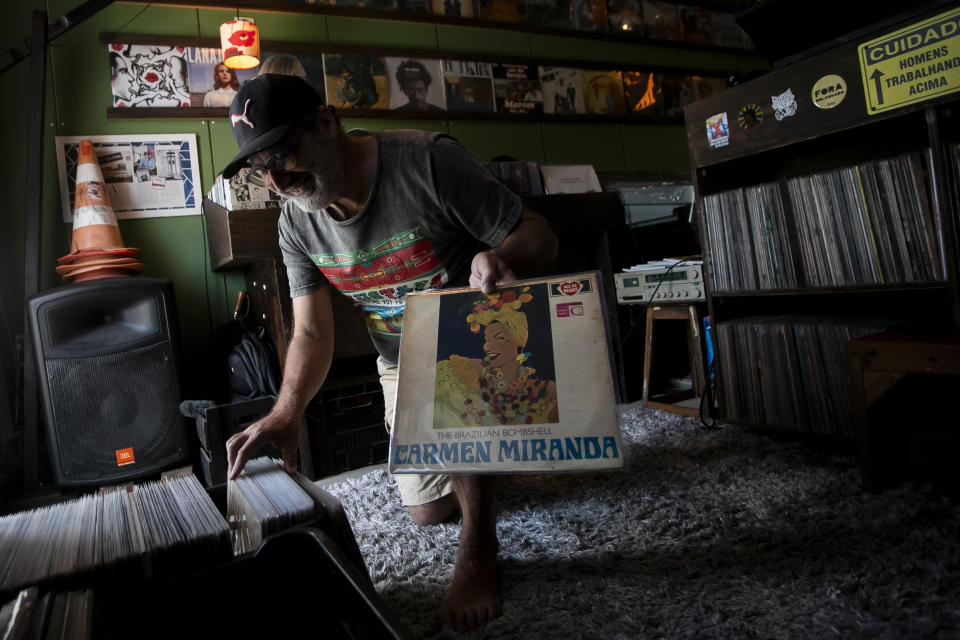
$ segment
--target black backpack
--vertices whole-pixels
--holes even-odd
[[[273,346],[265,336],[264,327],[258,327],[253,331],[244,331],[239,342],[235,345],[228,355],[227,360],[228,383],[231,396],[231,402],[278,395],[281,379],[277,356]]]
[[[246,330],[237,320],[226,324],[215,333],[212,339],[212,360],[216,368],[216,400],[221,403],[231,403],[268,396],[277,396],[282,378],[275,349],[270,342],[263,327],[257,327],[252,330]]]

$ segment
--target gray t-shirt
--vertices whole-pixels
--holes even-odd
[[[293,297],[309,293],[328,283],[352,299],[362,310],[375,347],[387,362],[397,363],[405,296],[408,292],[467,285],[472,257],[479,251],[500,245],[521,217],[523,202],[470,156],[456,140],[442,134],[413,130],[374,132],[353,129],[349,135],[372,135],[378,143],[378,167],[372,194],[362,211],[347,221],[337,221],[325,212],[305,212],[292,201],[285,202],[279,222],[280,243]]]

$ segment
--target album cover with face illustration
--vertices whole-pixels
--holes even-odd
[[[450,472],[546,472],[609,469],[622,467],[621,446],[607,318],[596,271],[520,282],[502,286],[490,294],[467,288],[407,294],[400,353],[398,391],[390,450],[390,471],[398,473]]]
[[[110,60],[112,107],[191,107],[191,98],[188,86],[188,63],[184,47],[141,45],[112,43],[107,46]]]

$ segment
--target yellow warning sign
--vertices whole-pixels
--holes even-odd
[[[954,92],[960,89],[960,7],[862,44],[857,48],[868,113],[873,115]]]

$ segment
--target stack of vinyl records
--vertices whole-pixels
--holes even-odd
[[[762,424],[816,433],[847,437],[854,436],[851,397],[852,391],[845,349],[848,340],[883,331],[893,325],[892,321],[880,319],[836,319],[796,316],[750,318],[718,323],[716,329],[721,390],[727,419],[750,424]]]
[[[0,638],[43,638],[47,640],[85,640],[93,637],[93,609],[94,595],[92,590],[81,590],[58,592],[50,591],[41,595],[37,586],[23,590],[0,608]]]
[[[796,288],[798,280],[786,217],[779,187],[776,183],[766,183],[750,188],[730,191],[707,197],[703,201],[703,219],[707,241],[708,262],[712,265],[712,285],[714,290],[773,289]]]
[[[315,517],[317,508],[314,500],[283,468],[279,461],[263,457],[248,462],[240,476],[234,481],[228,483],[227,516],[234,533],[234,552],[240,554],[255,550],[265,537],[294,525],[304,523]]]
[[[117,222],[91,140],[81,140],[79,147],[73,217],[73,231],[70,254],[59,258],[56,272],[64,282],[77,282],[112,277],[125,277],[140,274],[145,266],[139,260],[139,249],[124,246]]]
[[[40,583],[53,584],[64,579],[84,581],[104,577],[150,577],[209,565],[232,557],[227,523],[198,480],[193,475],[124,487],[30,511],[16,513],[0,518],[0,592],[9,593]]]
[[[936,238],[935,223],[927,189],[927,162],[921,153],[914,153],[787,180],[785,190],[773,182],[704,197],[702,207],[707,256],[713,291],[819,288],[929,282],[944,279]]]
[[[938,255],[934,222],[926,185],[927,171],[923,157],[918,153],[862,164],[855,167],[790,179],[788,185],[797,218],[803,270],[807,275],[809,287],[826,287],[847,285],[925,282],[942,279],[943,275]]]

